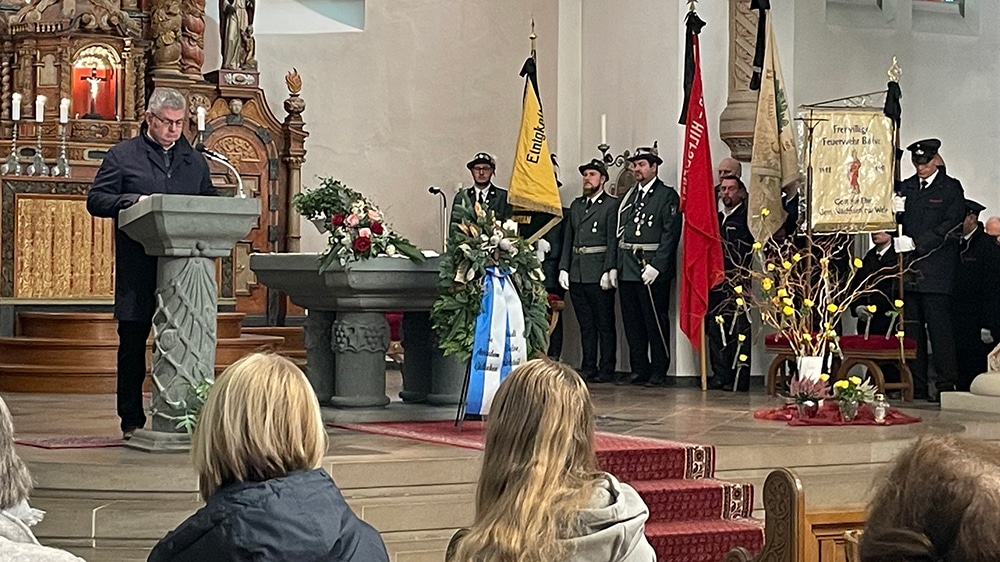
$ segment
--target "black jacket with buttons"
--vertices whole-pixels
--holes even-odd
[[[115,227],[115,316],[118,320],[150,322],[155,306],[157,258],[146,254],[142,245],[117,228],[119,212],[135,203],[140,196],[156,193],[195,195],[217,195],[212,184],[208,165],[183,136],[172,147],[169,168],[166,164],[163,148],[149,138],[145,122],[137,137],[118,143],[109,150],[95,178],[87,198],[87,209],[93,216],[114,219]]]
[[[962,234],[961,225],[965,215],[964,191],[959,181],[947,175],[943,169],[939,169],[938,173],[931,184],[921,190],[916,174],[901,183],[901,195],[906,197],[905,208],[901,221],[903,234],[912,238],[916,247],[915,251],[907,253],[906,259],[912,270],[906,277],[906,290],[924,293],[951,294],[955,273],[959,260],[959,240]]]
[[[209,498],[207,504],[160,541],[151,552],[147,562],[221,562],[234,561],[304,562],[389,562],[386,549],[377,531],[354,514],[329,475],[322,469],[298,472],[263,482],[249,482],[233,484],[222,488]]]

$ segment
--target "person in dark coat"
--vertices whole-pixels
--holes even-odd
[[[503,221],[511,217],[514,210],[507,200],[507,190],[493,184],[492,179],[495,174],[496,162],[491,154],[484,152],[479,152],[467,163],[467,167],[472,175],[473,181],[473,186],[459,190],[453,201],[450,223],[454,225],[457,221],[455,214],[455,208],[460,205],[466,207],[472,207],[477,200],[481,205],[484,211],[492,210],[495,214],[497,220]]]
[[[327,437],[316,396],[304,374],[291,361],[278,355],[257,353],[246,356],[226,369],[217,380],[204,405],[192,438],[192,459],[206,505],[159,541],[148,557],[149,562],[184,562],[265,560],[269,562],[388,562],[388,554],[377,531],[354,514],[329,474],[319,467],[327,450]]]
[[[879,280],[873,288],[873,292],[865,293],[855,300],[855,305],[851,312],[858,319],[857,330],[859,334],[868,333],[870,337],[877,335],[881,337],[893,337],[896,331],[893,317],[885,313],[894,310],[894,301],[899,298],[898,279],[886,277]],[[884,232],[873,232],[870,237],[874,245],[865,255],[862,260],[862,265],[857,271],[854,278],[854,288],[858,287],[873,274],[879,277],[892,275],[899,271],[897,255],[893,248],[891,233]],[[869,306],[875,306],[875,312],[870,311]]]
[[[574,309],[580,328],[582,354],[581,375],[589,382],[612,382],[615,377],[617,354],[617,338],[614,302],[616,279],[612,280],[612,274],[617,275],[614,250],[608,250],[617,242],[615,232],[617,219],[618,199],[606,193],[603,188],[610,177],[602,160],[594,159],[578,167],[583,179],[583,194],[572,202],[566,219],[565,235],[559,265],[559,284],[570,292]]]
[[[718,213],[723,250],[725,280],[709,291],[708,311],[705,321],[709,355],[713,376],[708,383],[708,389],[734,389],[744,392],[749,390],[752,343],[749,318],[745,311],[738,308],[736,300],[739,296],[734,292],[737,286],[749,292],[752,288],[747,274],[752,266],[754,239],[748,225],[747,200],[747,188],[739,177],[724,177],[720,182],[721,211]],[[725,344],[716,317],[722,317],[722,328],[726,333]],[[747,355],[747,360],[738,362],[737,349],[740,355]],[[742,344],[738,341],[741,334],[744,338]],[[745,363],[745,367],[739,369],[739,363]]]
[[[912,270],[905,276],[905,332],[917,341],[917,357],[913,363],[914,395],[937,401],[938,397],[929,393],[927,335],[930,337],[937,380],[935,386],[938,392],[954,390],[956,385],[957,365],[951,315],[949,309],[955,274],[959,259],[959,240],[965,211],[964,192],[961,183],[948,175],[932,161],[941,143],[936,139],[926,139],[907,146],[917,173],[901,183],[900,192],[893,200],[897,211],[902,210],[901,219],[904,234],[895,238],[894,247],[897,253],[906,253],[907,264]]]
[[[951,313],[955,337],[958,368],[958,391],[968,391],[973,379],[980,374],[987,371],[987,356],[1000,337],[1000,248],[990,236],[986,234],[977,217],[986,208],[976,201],[965,200],[966,215],[963,224],[963,236],[959,242],[960,258],[951,299]]]
[[[158,87],[151,95],[139,136],[116,144],[108,151],[88,193],[87,208],[92,216],[115,219],[115,298],[114,313],[118,323],[119,344],[117,356],[117,409],[124,437],[128,439],[135,430],[144,427],[146,420],[142,403],[142,386],[146,371],[146,341],[150,333],[155,304],[157,258],[146,254],[142,245],[117,228],[118,213],[153,193],[216,196],[207,163],[182,135],[187,115],[185,98],[178,90]]]
[[[637,184],[620,202],[617,221],[616,273],[619,284],[619,296],[629,349],[632,384],[653,386],[671,384],[665,377],[671,361],[667,344],[670,340],[670,288],[676,273],[676,257],[682,222],[679,206],[679,196],[673,187],[665,185],[657,176],[658,166],[663,163],[654,148],[639,147],[630,160]]]

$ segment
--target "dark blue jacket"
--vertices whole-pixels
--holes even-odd
[[[322,469],[298,472],[263,482],[238,483],[224,487],[211,496],[206,505],[160,541],[151,552],[147,562],[222,562],[226,561],[311,562],[329,561],[388,562],[385,546],[376,530],[358,518],[350,509],[330,476]]]
[[[195,195],[217,195],[212,184],[208,165],[183,136],[177,141],[172,149],[171,166],[167,169],[162,149],[146,135],[146,124],[142,125],[139,136],[116,144],[108,152],[95,178],[87,198],[87,209],[93,216],[115,219],[115,317],[120,320],[150,322],[155,308],[157,258],[146,254],[142,245],[117,228],[118,212],[135,203],[141,195],[160,193]]]

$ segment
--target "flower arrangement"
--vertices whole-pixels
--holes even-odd
[[[830,376],[824,373],[818,379],[796,376],[790,381],[788,398],[796,404],[805,404],[809,402],[815,405],[821,401],[831,397],[829,387],[827,383]]]
[[[833,386],[832,397],[839,402],[868,403],[874,402],[876,390],[869,379],[862,380],[860,377],[852,376],[847,379],[843,379],[835,382]]]
[[[517,223],[510,220],[500,223],[492,211],[485,210],[477,203],[473,206],[457,206],[453,209],[455,222],[449,247],[441,262],[438,288],[440,296],[433,305],[431,314],[433,326],[440,346],[446,355],[454,355],[463,361],[469,361],[472,351],[476,320],[482,309],[483,286],[487,267],[496,267],[510,272],[522,306],[529,357],[539,350],[544,351],[548,344],[548,294],[544,286],[544,276],[535,252],[526,240],[517,235]]]
[[[295,195],[292,202],[298,212],[318,224],[329,236],[328,248],[320,257],[320,272],[324,272],[338,262],[342,267],[350,262],[362,260],[381,255],[393,256],[398,254],[415,261],[421,261],[425,259],[421,251],[403,237],[397,234],[387,225],[383,214],[370,199],[336,180],[329,178],[321,178],[321,185],[317,188]]]
[[[863,264],[860,259],[847,256],[846,242],[835,236],[816,236],[804,248],[798,247],[791,240],[755,242],[751,248],[757,265],[739,269],[738,277],[744,279],[747,286],[737,285],[734,289],[737,314],[745,314],[749,320],[752,307],[758,310],[762,322],[781,334],[797,357],[823,356],[828,353],[840,354],[839,337],[835,329],[841,318],[861,296],[877,291],[877,285],[884,280],[898,278],[902,273],[893,268],[885,268],[860,278],[856,277]],[[726,327],[720,317],[715,319],[724,340]],[[897,301],[898,306],[893,312],[897,318],[903,303]],[[728,328],[731,335],[735,320]],[[901,326],[896,336],[902,338]]]

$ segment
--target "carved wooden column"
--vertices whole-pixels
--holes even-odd
[[[304,125],[301,115],[306,107],[305,101],[299,96],[301,89],[301,79],[294,69],[286,75],[286,84],[290,93],[289,97],[284,102],[284,108],[287,113],[283,126],[285,133],[285,143],[283,159],[287,168],[287,223],[286,248],[282,251],[291,252],[300,252],[301,222],[292,202],[294,196],[301,191],[301,168],[305,158],[304,140],[309,134],[303,130]]]
[[[145,109],[145,88],[146,60],[143,49],[136,49],[132,54],[132,59],[134,71],[132,75],[131,89],[134,91],[134,115],[139,118],[144,115]]]
[[[124,79],[122,82],[122,118],[127,121],[133,121],[136,117],[135,107],[136,103],[136,89],[134,85],[136,78],[135,70],[133,62],[133,47],[131,39],[125,38],[124,47],[122,53],[122,75]]]
[[[3,58],[0,62],[0,115],[4,119],[10,119],[11,111],[11,94],[13,93],[12,74],[12,44],[8,41],[4,41],[0,50],[0,58]]]
[[[151,4],[150,29],[153,42],[152,66],[151,73],[161,75],[180,75],[180,64],[182,49],[181,37],[182,33],[182,13],[180,0],[154,0]]]
[[[205,14],[205,0],[182,0],[182,38],[181,71],[185,74],[200,80],[202,76],[202,68],[204,60]]]
[[[729,0],[730,21],[729,40],[729,81],[727,105],[721,115],[719,128],[721,138],[729,146],[733,158],[748,163],[751,158],[757,103],[757,92],[749,89],[749,84],[753,69],[753,60],[756,38],[757,15],[750,10],[750,0]]]

